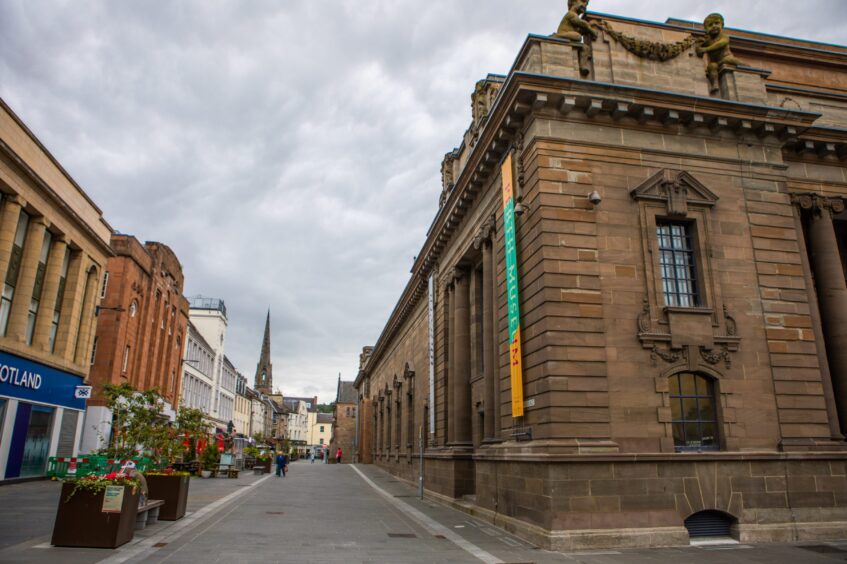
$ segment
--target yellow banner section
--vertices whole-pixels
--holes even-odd
[[[510,346],[511,388],[512,417],[522,417],[524,414],[524,400],[522,378],[521,343],[520,326],[516,331]]]
[[[502,165],[501,170],[502,195],[503,199],[503,205],[504,211],[508,206],[509,202],[513,199],[513,175],[512,154],[509,153]]]

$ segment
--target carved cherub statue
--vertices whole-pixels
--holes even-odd
[[[705,18],[704,25],[706,36],[696,47],[695,51],[699,56],[707,55],[709,63],[706,68],[706,73],[710,83],[710,93],[719,91],[719,70],[726,66],[736,66],[742,64],[739,60],[734,57],[730,49],[730,38],[724,31],[724,19],[722,15],[717,13],[712,13]]]
[[[569,39],[575,41],[581,41],[583,35],[589,35],[596,40],[598,32],[594,29],[585,21],[581,17],[586,12],[589,0],[568,0],[568,11],[562,20],[556,32],[553,36],[560,38]]]

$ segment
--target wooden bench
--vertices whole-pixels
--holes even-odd
[[[239,473],[240,471],[231,465],[219,464],[214,467],[213,472],[214,475],[219,477],[224,476],[228,478],[238,478]]]
[[[147,525],[155,523],[158,519],[160,507],[164,505],[164,500],[156,500],[148,499],[145,504],[138,507],[135,530],[143,530]]]

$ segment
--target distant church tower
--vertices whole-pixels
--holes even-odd
[[[272,394],[272,366],[270,356],[270,311],[268,311],[264,333],[262,348],[259,363],[258,362],[255,378],[255,389],[260,392],[266,394]]]

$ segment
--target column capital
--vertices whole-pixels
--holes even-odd
[[[836,214],[845,211],[845,203],[843,197],[828,197],[815,193],[802,193],[800,194],[791,194],[791,202],[799,206],[802,210],[809,211],[817,215],[821,215],[825,210]]]
[[[23,208],[27,206],[27,201],[23,197],[18,194],[7,194],[3,193],[3,199],[7,202],[15,204]]]
[[[42,216],[36,216],[31,219],[31,224],[44,226],[45,229],[49,228],[52,224],[46,217]]]
[[[495,231],[496,231],[496,216],[492,215],[487,220],[483,222],[474,238],[473,245],[476,250],[492,244]]]
[[[452,267],[449,273],[450,280],[452,284],[458,283],[465,279],[468,273],[466,268],[461,266],[456,266]]]

